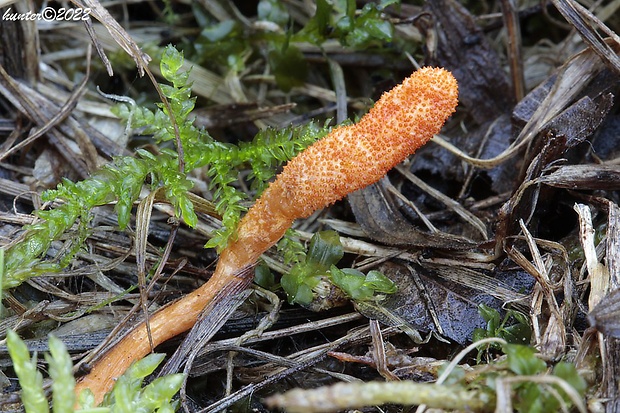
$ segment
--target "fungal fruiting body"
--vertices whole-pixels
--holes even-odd
[[[237,240],[221,254],[216,275],[221,265],[233,265],[228,270],[241,268],[252,263],[268,248],[278,241],[295,219],[304,217],[341,199],[348,194],[378,181],[392,168],[401,162],[438,133],[445,121],[455,110],[458,100],[458,87],[455,79],[447,70],[436,68],[423,68],[415,72],[392,90],[383,94],[372,109],[356,124],[336,128],[324,138],[316,142],[289,162],[244,217],[239,226]]]
[[[157,345],[191,328],[196,322],[201,312],[226,285],[244,268],[254,263],[260,255],[279,240],[295,219],[305,217],[357,190],[376,182],[395,166],[438,133],[446,120],[455,110],[458,99],[457,82],[448,71],[438,68],[423,68],[415,72],[392,90],[385,93],[370,111],[356,124],[335,128],[325,137],[312,145],[289,162],[242,219],[237,230],[237,237],[221,254],[215,272],[209,281],[190,294],[154,313],[149,319],[152,341]],[[151,350],[146,328],[143,322],[97,361],[90,373],[79,382],[76,391],[90,387],[98,403],[106,392],[110,390],[116,377],[121,375],[132,362],[146,356]]]

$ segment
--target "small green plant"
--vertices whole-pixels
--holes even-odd
[[[344,291],[346,295],[355,301],[366,301],[378,298],[378,294],[392,294],[396,292],[397,288],[396,284],[380,272],[375,270],[370,270],[367,274],[363,274],[361,271],[349,268],[339,269],[333,264],[330,268],[331,279],[332,283]]]
[[[132,412],[175,412],[179,405],[173,398],[180,388],[184,378],[184,374],[173,374],[157,378],[147,385],[143,386],[144,379],[151,374],[164,358],[164,354],[152,354],[132,365],[117,381],[113,389],[104,399],[103,403],[98,408],[94,406],[92,395],[89,391],[83,391],[78,400],[79,409],[75,409],[75,380],[72,372],[73,366],[70,356],[61,340],[50,334],[49,341],[50,353],[44,355],[48,364],[52,393],[52,409],[53,413],[84,412],[111,413]],[[46,413],[50,411],[49,404],[43,385],[43,375],[37,367],[36,354],[31,358],[26,345],[16,333],[9,329],[7,336],[7,346],[21,389],[21,399],[26,413]]]
[[[491,337],[497,337],[502,339],[509,343],[518,344],[529,344],[532,332],[527,316],[522,313],[515,310],[508,310],[503,319],[497,310],[481,303],[478,308],[478,312],[486,322],[486,329],[476,328],[473,334],[473,341],[477,341]],[[499,345],[493,344],[492,346],[498,349]]]
[[[574,390],[581,399],[585,396],[586,382],[578,373],[574,365],[567,362],[558,362],[550,372],[545,362],[537,357],[535,349],[528,346],[513,344],[506,344],[503,348],[509,370],[516,375],[510,381],[513,393],[513,406],[519,413],[531,413],[559,411],[562,405],[571,406],[571,399],[564,388],[560,387],[557,383],[567,383],[570,389]],[[538,377],[548,377],[562,380],[555,381],[537,380]]]
[[[235,186],[240,168],[249,165],[252,171],[249,179],[254,190],[259,193],[274,174],[277,167],[291,158],[310,144],[327,133],[330,128],[312,123],[303,126],[264,130],[258,133],[252,142],[235,145],[216,141],[205,131],[194,126],[191,114],[195,101],[191,94],[188,72],[182,70],[183,55],[170,45],[163,50],[160,65],[162,74],[171,85],[162,84],[161,89],[169,103],[172,113],[161,103],[154,111],[141,106],[133,107],[122,105],[116,110],[120,116],[131,121],[131,127],[142,128],[143,134],[152,134],[159,147],[155,153],[139,148],[136,157],[119,156],[83,181],[75,182],[65,180],[54,190],[45,191],[41,196],[44,201],[61,201],[50,209],[34,212],[41,219],[26,227],[21,240],[6,249],[2,282],[4,288],[16,287],[28,278],[45,273],[56,272],[67,266],[84,245],[89,234],[93,208],[114,202],[120,230],[129,224],[133,206],[144,186],[148,184],[152,191],[159,191],[165,200],[173,205],[178,215],[190,226],[196,225],[198,219],[188,192],[193,185],[187,174],[195,169],[205,167],[209,177],[216,211],[222,218],[223,226],[208,242],[207,247],[224,248],[235,230],[243,209],[240,202],[249,196]],[[42,259],[54,241],[59,240],[69,233],[61,254],[49,260]],[[177,140],[177,130],[182,156],[172,149]]]
[[[257,11],[259,26],[264,29],[249,31],[240,21],[232,20],[219,21],[206,24],[197,40],[187,45],[186,50],[191,50],[191,60],[215,62],[227,72],[237,74],[246,69],[253,57],[265,59],[278,86],[284,91],[288,91],[293,87],[302,85],[309,71],[306,60],[296,44],[303,43],[311,43],[320,46],[329,39],[336,39],[345,47],[356,50],[364,50],[373,48],[379,53],[385,45],[392,43],[394,30],[392,23],[382,16],[383,9],[389,5],[400,2],[393,0],[367,3],[358,11],[355,0],[335,1],[320,0],[316,2],[316,11],[313,17],[301,28],[294,27],[286,6],[279,0],[261,0],[258,4]]]
[[[361,10],[357,10],[355,1],[351,0],[330,2],[326,0],[318,0],[315,16],[310,20],[306,26],[293,37],[294,41],[307,41],[319,45],[328,39],[333,38],[338,39],[341,45],[360,50],[376,47],[392,41],[394,29],[390,22],[383,18],[381,14],[384,8],[390,5],[401,3],[397,0],[391,0],[366,3]]]
[[[25,344],[13,331],[9,330],[7,336],[7,345],[14,369],[19,379],[22,390],[21,398],[26,412],[45,412],[49,411],[48,402],[43,389],[43,377],[36,365],[36,358],[31,359]],[[61,360],[55,361],[56,367],[56,371],[62,374],[65,370]],[[50,345],[56,347],[56,340],[51,340]],[[58,395],[58,400],[62,399],[66,395]],[[58,404],[64,404],[64,400]],[[50,367],[50,375],[52,369]],[[67,381],[63,379],[60,381]]]
[[[315,234],[311,239],[307,254],[294,265],[290,272],[284,275],[281,280],[281,284],[288,297],[290,303],[309,304],[316,298],[316,289],[322,281],[326,281],[342,290],[347,297],[357,301],[377,299],[379,293],[387,294],[396,292],[397,288],[395,284],[384,275],[377,271],[371,271],[366,275],[356,269],[339,269],[335,266],[345,254],[338,234],[334,231],[323,231]]]

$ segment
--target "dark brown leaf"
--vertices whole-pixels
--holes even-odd
[[[409,246],[432,247],[445,249],[460,250],[473,248],[476,244],[466,239],[451,234],[423,232],[409,222],[396,206],[386,187],[390,182],[384,179],[375,184],[349,195],[348,199],[357,221],[364,231],[371,239],[390,245]]]

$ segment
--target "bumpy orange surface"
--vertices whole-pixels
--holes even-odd
[[[338,128],[289,162],[277,179],[269,196],[276,190],[283,192],[283,200],[297,217],[307,216],[316,210],[326,206],[352,192],[375,182],[438,133],[446,119],[453,113],[457,104],[458,90],[456,81],[450,73],[442,69],[424,68],[417,71],[402,83],[383,95],[376,104],[357,124]]]
[[[446,119],[453,113],[457,104],[458,89],[456,81],[450,73],[442,69],[424,68],[417,71],[394,89],[384,94],[374,107],[357,124],[337,128],[293,159],[289,163],[240,222],[236,239],[222,252],[215,272],[208,282],[190,294],[153,314],[149,319],[153,343],[156,345],[191,328],[197,320],[201,312],[217,295],[245,267],[252,264],[264,251],[277,242],[295,219],[305,217],[353,192],[377,181],[396,165],[438,133]],[[150,352],[145,324],[140,325],[95,363],[89,375],[79,381],[76,392],[88,387],[94,392],[96,401],[100,402],[117,377],[134,361],[142,358]]]
[[[241,268],[252,263],[268,248],[277,242],[295,219],[308,216],[318,209],[325,207],[342,198],[348,194],[378,181],[392,168],[402,161],[438,133],[445,121],[454,111],[458,102],[458,85],[451,73],[441,68],[421,68],[393,89],[383,95],[375,105],[357,124],[339,127],[291,160],[241,221],[237,240],[222,253],[216,272],[221,269],[227,272],[234,268]]]

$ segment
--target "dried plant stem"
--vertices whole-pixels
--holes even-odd
[[[291,413],[313,413],[339,411],[389,403],[408,405],[426,405],[438,409],[481,412],[494,412],[495,405],[494,394],[480,391],[467,390],[460,386],[450,385],[435,386],[434,384],[406,381],[396,382],[340,383],[334,385],[311,390],[294,389],[284,394],[276,395],[265,399],[269,409],[282,408]]]

